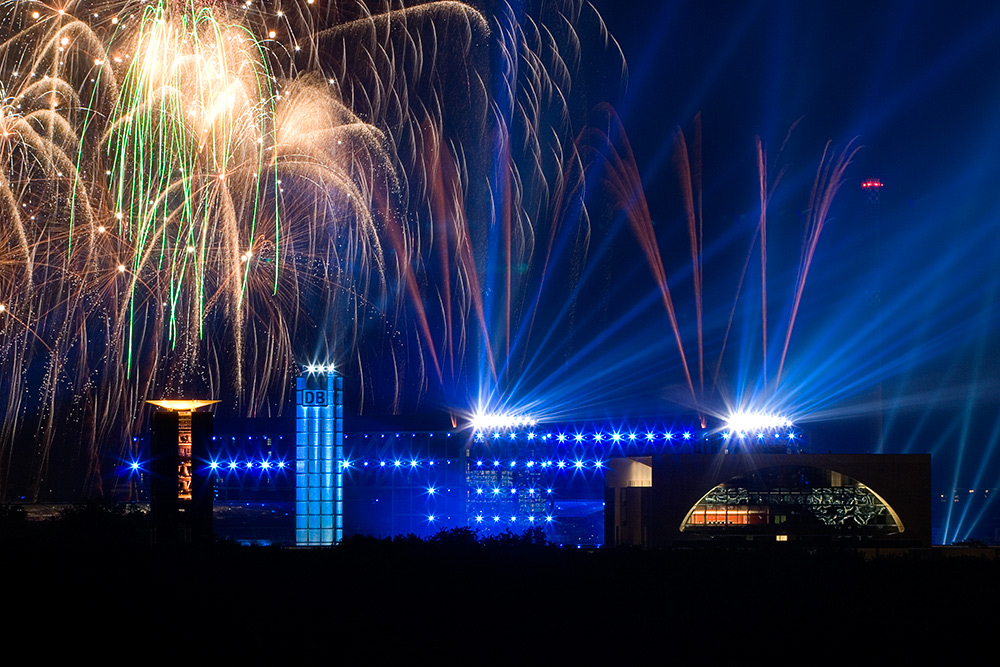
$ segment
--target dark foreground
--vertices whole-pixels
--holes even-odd
[[[777,664],[896,663],[944,651],[950,662],[969,657],[987,665],[996,660],[995,635],[1000,624],[1000,560],[975,556],[949,556],[935,550],[868,559],[855,551],[778,549],[620,550],[576,551],[551,548],[531,534],[479,541],[471,531],[450,531],[426,541],[353,539],[332,551],[245,547],[229,543],[169,549],[150,548],[146,514],[85,509],[45,522],[25,522],[7,513],[0,522],[0,545],[5,575],[3,627],[8,647],[28,646],[33,663],[69,656],[85,663],[164,663],[186,655],[194,665],[210,660],[304,664],[466,663],[481,664],[710,663],[719,660]]]

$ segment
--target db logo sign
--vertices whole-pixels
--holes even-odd
[[[326,396],[327,391],[309,390],[304,390],[303,392],[302,405],[323,406],[327,405]]]

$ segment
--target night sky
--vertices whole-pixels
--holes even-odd
[[[287,347],[260,371],[268,388],[288,386],[297,364],[335,361],[346,374],[352,410],[461,415],[481,407],[516,409],[552,420],[658,419],[675,412],[723,417],[735,407],[786,413],[813,436],[813,449],[932,454],[935,490],[1000,488],[998,311],[1000,251],[998,235],[1000,10],[990,3],[736,2],[593,3],[614,41],[602,44],[597,14],[581,3],[482,1],[475,12],[448,2],[394,23],[376,44],[362,28],[322,33],[307,61],[324,69],[312,84],[332,85],[352,114],[393,140],[391,162],[408,186],[387,187],[373,236],[384,235],[386,295],[368,287],[368,265],[334,258],[334,244],[351,230],[312,216],[306,181],[285,183],[283,198],[304,205],[301,224],[332,248],[288,260],[311,289],[288,289],[274,305],[270,286],[258,296],[285,315],[258,324],[298,322]],[[157,393],[186,386],[224,398],[234,393],[227,315],[217,308],[206,325],[203,364],[171,351],[152,369]],[[83,400],[79,384],[51,382],[56,424],[89,423],[91,407],[121,400],[114,373],[103,372],[102,339],[88,315],[99,312],[82,301],[72,307],[93,359],[76,351],[71,336],[55,355],[80,378],[99,377],[108,401]],[[103,426],[54,451],[51,461],[95,459],[100,452],[130,446],[127,430],[141,423],[112,409]],[[684,134],[702,208],[700,320],[677,150],[678,131]],[[32,401],[48,395],[46,353],[21,327],[16,343],[35,353],[8,381]],[[24,467],[46,468],[50,446],[11,445],[45,416],[32,405],[0,450]],[[291,393],[261,389],[257,403],[224,402],[230,416],[276,414],[290,405]],[[816,179],[839,158],[850,161],[824,218],[810,196]],[[413,237],[416,272],[412,284],[383,226],[396,214]],[[331,26],[354,25],[360,5],[342,2],[318,11]],[[762,244],[757,139],[766,158],[766,244]],[[41,342],[64,325],[55,305],[31,329]],[[111,314],[119,272],[110,264],[109,278],[92,289]],[[961,537],[976,518],[950,519],[948,541]],[[59,271],[41,292],[62,309]],[[504,256],[507,215],[522,238]],[[874,205],[860,184],[873,177],[884,184]],[[440,133],[446,157],[427,149],[430,129]],[[51,177],[34,180],[41,209]],[[382,103],[405,91],[405,109]],[[156,328],[144,341],[153,350],[163,332]],[[13,83],[20,56],[4,62]],[[822,223],[813,249],[807,229]]]
[[[859,147],[832,208],[808,275],[778,399],[813,431],[816,445],[868,451],[932,453],[936,489],[996,487],[1000,481],[996,408],[1000,357],[997,350],[998,242],[998,118],[1000,110],[1000,10],[990,3],[788,2],[669,2],[641,11],[624,11],[615,2],[597,5],[628,62],[628,89],[618,109],[631,139],[658,235],[676,234],[685,243],[672,158],[673,134],[679,126],[690,136],[694,114],[701,113],[704,147],[705,320],[727,315],[759,214],[754,136],[761,136],[771,171],[785,167],[768,220],[768,307],[770,328],[776,333],[789,313],[809,188],[827,140],[838,151],[852,142]],[[728,348],[725,366],[738,387],[760,386],[760,320],[759,246],[754,246],[745,289],[756,290],[758,304],[737,308],[736,325],[752,343]],[[867,204],[860,182],[874,176],[883,181],[878,212]],[[877,441],[879,403],[884,409],[882,443]]]

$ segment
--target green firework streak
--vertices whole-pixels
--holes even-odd
[[[224,9],[159,0],[134,18],[138,29],[118,31],[109,49],[127,49],[130,58],[110,120],[107,144],[108,182],[122,248],[128,248],[131,279],[127,301],[126,372],[129,376],[138,343],[135,318],[150,310],[136,306],[148,299],[165,309],[165,334],[172,348],[196,330],[198,338],[204,338],[204,326],[212,308],[222,299],[232,304],[233,326],[238,327],[253,267],[252,256],[260,216],[273,215],[274,287],[277,291],[279,234],[277,167],[273,158],[275,95],[264,46],[248,29],[225,16]]]

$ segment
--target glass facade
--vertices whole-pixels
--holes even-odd
[[[710,490],[689,512],[681,527],[681,531],[730,534],[770,533],[779,528],[784,533],[815,534],[890,534],[903,532],[903,525],[893,510],[873,491],[858,481],[834,471],[811,467],[782,466],[762,469],[735,478]]]
[[[331,369],[312,370],[306,375],[297,379],[296,394],[296,544],[302,546],[324,546],[341,542],[343,534],[343,378]]]

